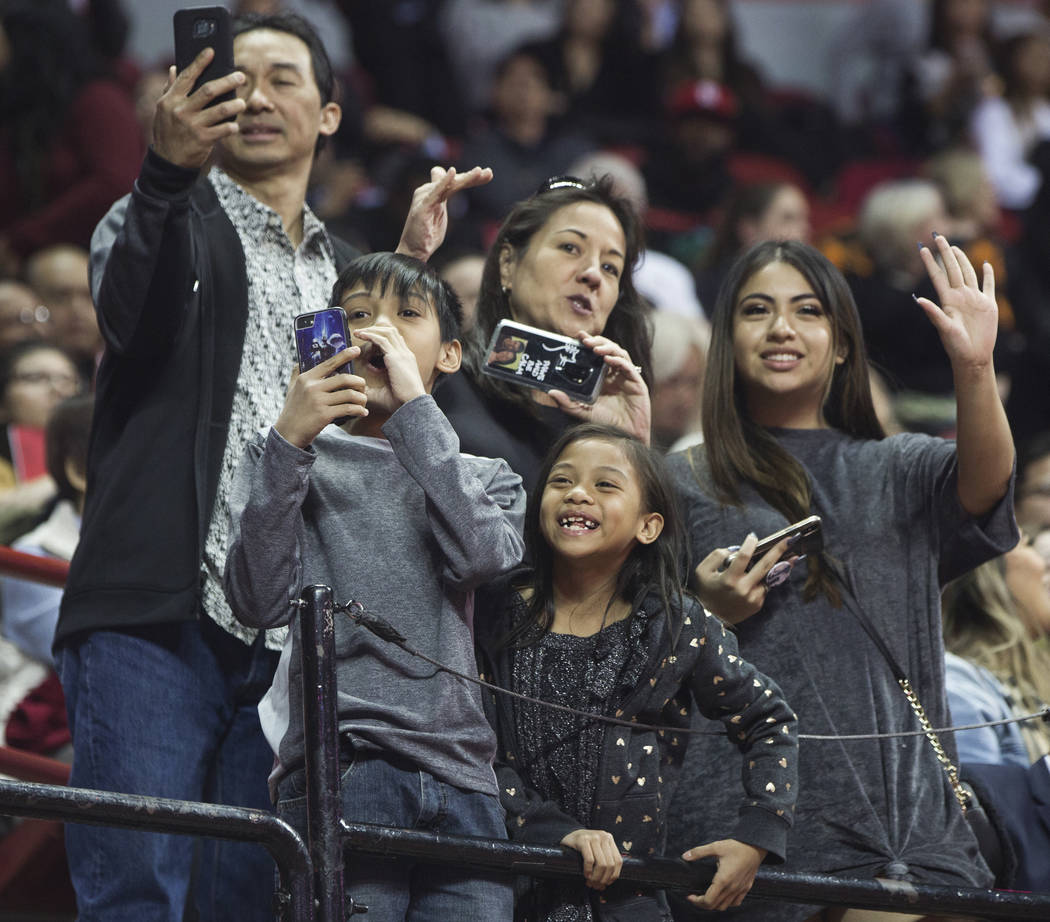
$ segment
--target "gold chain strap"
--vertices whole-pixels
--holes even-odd
[[[970,805],[971,799],[969,793],[965,790],[960,781],[957,768],[948,757],[921,704],[909,681],[906,677],[901,677],[898,681],[922,728],[946,774],[962,810],[964,814]]]

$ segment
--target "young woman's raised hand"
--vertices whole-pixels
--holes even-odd
[[[753,533],[747,536],[731,561],[726,565],[732,552],[727,548],[716,548],[701,561],[694,573],[697,595],[704,607],[726,622],[733,624],[740,623],[758,612],[764,603],[769,586],[767,578],[773,568],[783,563],[790,568],[794,558],[783,559],[790,546],[790,535],[771,548],[748,571],[748,566],[758,542],[757,536]]]
[[[577,851],[581,854],[585,879],[588,887],[601,891],[618,879],[622,865],[622,857],[612,836],[608,831],[589,829],[578,829],[566,835],[559,843]]]
[[[638,366],[634,365],[625,349],[603,336],[590,335],[581,330],[577,335],[584,346],[601,355],[609,368],[599,396],[593,405],[574,400],[561,390],[550,390],[549,395],[564,412],[582,419],[614,425],[635,436],[646,445],[650,445],[651,417],[651,404],[649,391]]]
[[[953,246],[940,234],[933,241],[940,264],[930,247],[921,247],[921,257],[937,293],[940,305],[926,298],[915,298],[937,330],[954,369],[958,371],[983,368],[990,365],[998,327],[998,312],[995,297],[995,282],[992,267],[986,262],[983,267],[983,277],[980,281],[968,257],[959,247]]]
[[[707,857],[717,857],[717,871],[707,891],[702,895],[691,894],[687,897],[693,904],[704,909],[721,910],[740,905],[751,888],[757,870],[767,854],[765,850],[731,838],[714,842],[688,850],[681,857],[688,862]]]

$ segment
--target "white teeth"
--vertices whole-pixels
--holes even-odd
[[[565,516],[559,519],[559,525],[566,527],[584,527],[590,530],[597,528],[597,522],[582,516],[571,515]]]
[[[766,359],[776,361],[791,361],[801,358],[798,354],[779,353],[777,354],[768,354],[763,357]]]

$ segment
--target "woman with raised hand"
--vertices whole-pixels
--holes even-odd
[[[951,361],[957,407],[957,443],[909,432],[885,439],[872,405],[866,354],[854,301],[840,273],[817,250],[795,242],[764,242],[739,257],[716,301],[703,401],[704,444],[670,458],[691,539],[696,590],[705,606],[735,626],[741,655],[780,684],[799,717],[799,734],[842,736],[916,731],[920,723],[894,675],[904,672],[934,727],[948,725],[939,599],[942,585],[1017,543],[1012,507],[1013,442],[996,388],[992,356],[997,326],[993,272],[986,264],[981,280],[965,255],[939,235],[921,254],[939,300],[916,299],[938,332]],[[887,878],[931,884],[985,886],[992,880],[933,747],[921,736],[852,740],[802,740],[797,819],[788,843],[788,869],[852,877]],[[718,837],[729,763],[727,742],[701,737],[692,744],[673,812],[670,845]],[[801,562],[782,542],[748,570],[757,539],[815,513],[823,519],[824,550]],[[765,903],[743,907],[735,918],[789,922],[852,919],[854,912]],[[948,758],[954,758],[954,743],[943,739]],[[732,562],[726,545],[742,545]]]

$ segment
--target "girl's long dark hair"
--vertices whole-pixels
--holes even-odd
[[[719,292],[712,317],[712,331],[702,399],[704,443],[689,450],[690,462],[702,487],[725,505],[741,505],[740,485],[749,484],[771,506],[792,523],[812,514],[812,487],[803,467],[766,428],[751,420],[735,366],[733,337],[735,309],[740,291],[753,274],[773,262],[783,262],[795,268],[805,278],[827,313],[831,324],[833,353],[845,352],[845,362],[832,368],[823,408],[825,418],[830,426],[859,438],[880,439],[885,436],[872,402],[868,363],[858,312],[851,292],[841,273],[816,249],[795,241],[766,241],[751,248],[737,259]],[[819,558],[812,558],[804,594],[810,600],[821,591],[836,605],[841,599],[830,572]],[[702,461],[706,458],[708,471],[704,473]]]
[[[551,627],[553,616],[553,552],[543,536],[540,525],[540,508],[544,489],[553,467],[569,446],[582,440],[593,439],[615,444],[622,449],[638,482],[644,511],[660,513],[664,521],[662,532],[651,544],[636,543],[617,575],[613,599],[623,598],[636,610],[650,593],[655,593],[660,598],[668,623],[672,646],[679,633],[684,602],[682,562],[685,558],[685,537],[669,475],[661,454],[645,445],[633,436],[613,426],[595,423],[584,423],[566,430],[547,454],[529,500],[524,529],[527,557],[533,565],[526,582],[533,592],[528,602],[528,617],[514,627],[507,643],[523,645],[534,642]]]
[[[504,248],[519,256],[525,252],[535,236],[558,209],[581,202],[590,202],[610,208],[624,231],[626,249],[624,267],[619,286],[619,297],[610,314],[602,334],[627,350],[635,364],[640,366],[647,386],[652,387],[651,349],[652,337],[648,306],[634,288],[633,272],[644,249],[642,226],[633,206],[626,198],[615,194],[611,177],[604,176],[593,180],[579,180],[581,187],[568,185],[537,193],[515,205],[501,226],[486,258],[478,297],[477,316],[472,335],[465,344],[464,361],[484,392],[534,413],[537,405],[523,389],[479,373],[487,344],[499,321],[512,317],[507,297],[503,292],[500,273],[500,255]]]

